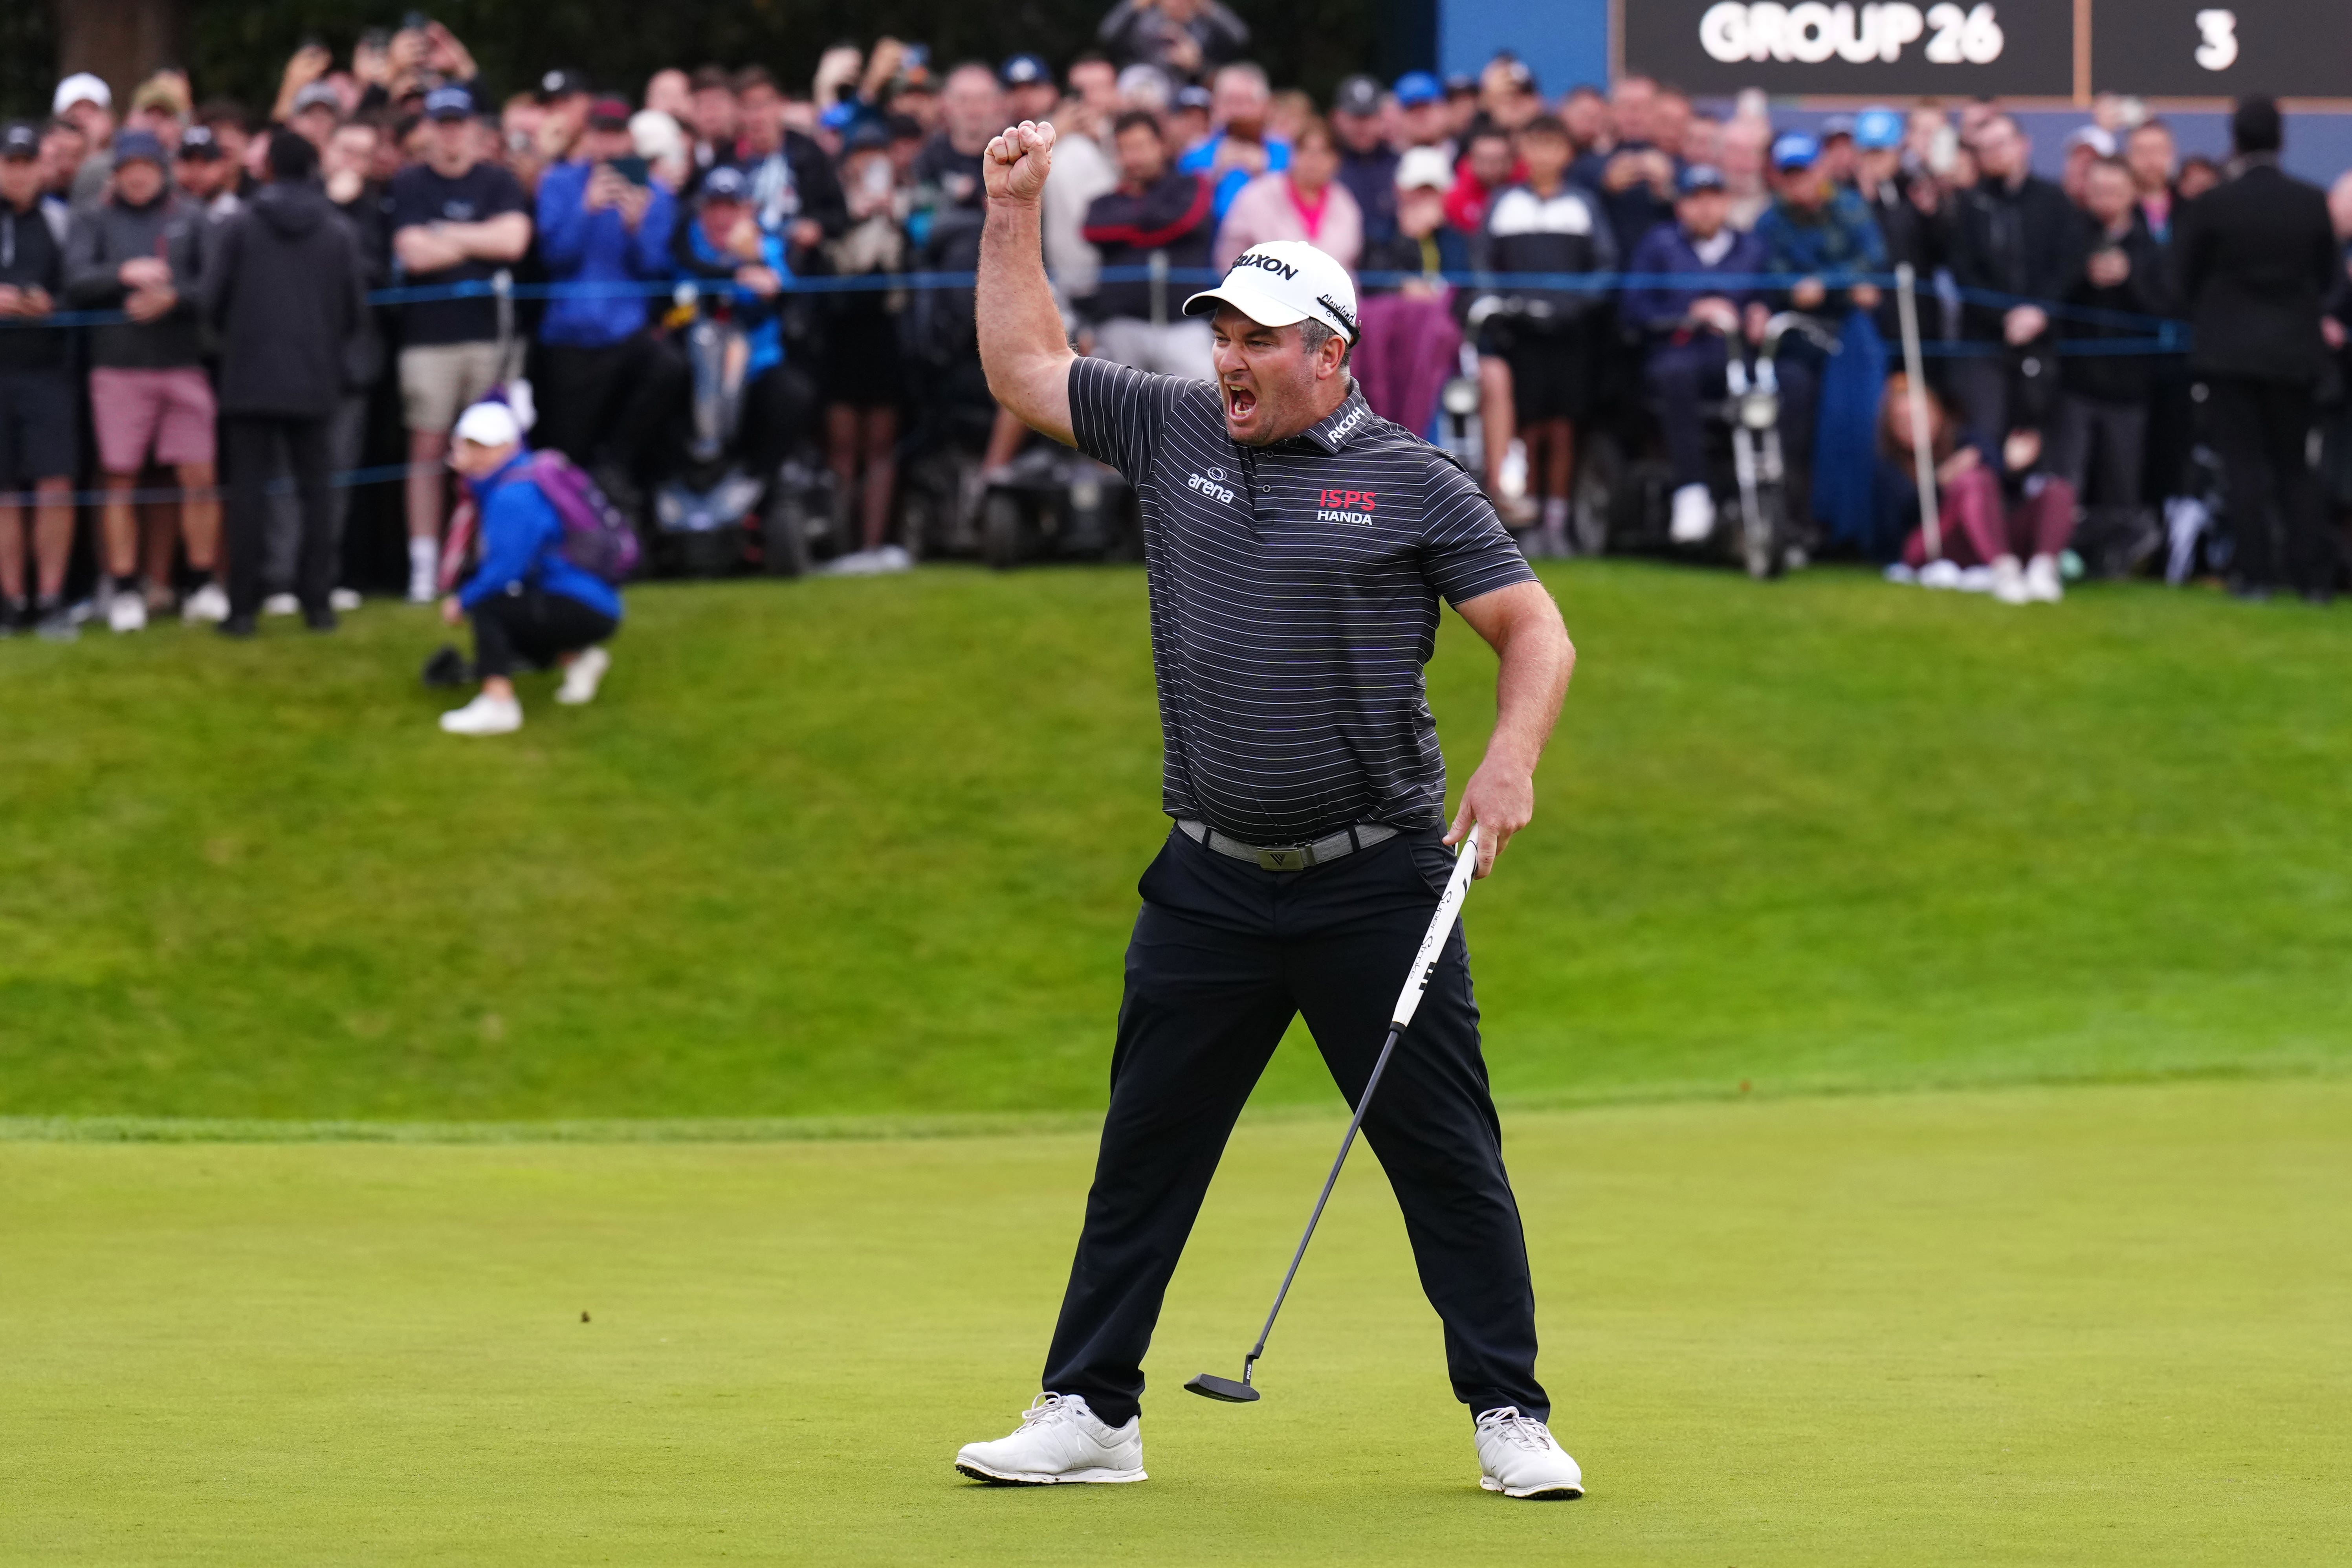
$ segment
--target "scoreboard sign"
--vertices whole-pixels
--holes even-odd
[[[1778,94],[1864,98],[1927,96],[2073,99],[2108,90],[2154,97],[2225,98],[2255,91],[2290,97],[2352,98],[2352,0],[1616,0],[1616,32],[1623,69],[1660,77],[1696,92],[1727,93],[1753,86]]]
[[[2091,45],[2092,89],[2154,97],[2231,97],[2252,93],[2297,98],[2352,98],[2352,6],[2342,0],[2105,0],[2094,11]]]
[[[1726,94],[1754,86],[1775,94],[1821,94],[1861,97],[1938,96],[2069,97],[2074,92],[2074,0],[1927,0],[1927,4],[1754,0],[1618,0],[1625,69],[1653,75],[1694,91]]]

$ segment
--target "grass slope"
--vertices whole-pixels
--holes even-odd
[[[1006,1492],[969,1487],[948,1468],[958,1443],[1007,1430],[1042,1358],[1092,1151],[1083,1135],[815,1144],[450,1147],[1,1144],[0,1560],[62,1563],[1159,1563],[2096,1564],[2314,1563],[2337,1558],[2351,1529],[2352,1084],[2299,1080],[1672,1104],[1514,1114],[1506,1131],[1544,1304],[1545,1373],[1593,1494],[1576,1505],[1515,1505],[1483,1494],[1391,1201],[1369,1160],[1350,1167],[1272,1346],[1262,1405],[1237,1410],[1182,1395],[1182,1376],[1236,1366],[1337,1136],[1337,1122],[1245,1122],[1213,1191],[1150,1357],[1145,1486]]]
[[[1135,877],[1162,835],[1142,578],[1132,569],[989,575],[942,569],[896,580],[651,588],[636,594],[605,700],[575,714],[527,686],[530,726],[514,741],[470,745],[437,735],[414,669],[439,635],[418,612],[372,605],[331,640],[278,631],[248,647],[183,631],[1,647],[0,1113],[444,1119],[1083,1111],[1099,1101]],[[2331,1068],[2347,1058],[2342,957],[2352,942],[2352,741],[2342,688],[2352,629],[2343,617],[2142,589],[2101,590],[2032,614],[1825,572],[1767,589],[1728,577],[1603,563],[1553,572],[1583,663],[1542,787],[1542,815],[1469,911],[1497,1089],[1522,1103],[1692,1092]],[[1460,782],[1491,720],[1491,658],[1449,616],[1431,688]],[[1330,1089],[1309,1053],[1279,1058],[1261,1100],[1327,1103]]]

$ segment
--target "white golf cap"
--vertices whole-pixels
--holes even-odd
[[[53,97],[52,114],[60,116],[70,107],[82,102],[93,102],[103,109],[111,109],[111,90],[103,79],[90,72],[77,72],[67,77],[59,83]]]
[[[1355,291],[1349,272],[1339,261],[1303,240],[1276,240],[1255,245],[1234,261],[1220,287],[1194,294],[1184,302],[1185,315],[1211,313],[1220,304],[1230,304],[1261,326],[1284,327],[1314,318],[1354,342],[1359,334]]]
[[[486,401],[473,405],[461,415],[453,431],[456,438],[488,447],[497,447],[520,443],[523,428],[514,410],[505,403]]]
[[[1443,192],[1451,190],[1454,183],[1454,169],[1444,152],[1436,147],[1418,146],[1407,150],[1399,160],[1395,182],[1398,191],[1433,188]]]

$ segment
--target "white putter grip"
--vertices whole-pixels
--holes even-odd
[[[1479,827],[1474,826],[1460,847],[1455,865],[1392,1015],[1392,1028],[1400,1032],[1408,1027],[1465,901],[1477,865]]]

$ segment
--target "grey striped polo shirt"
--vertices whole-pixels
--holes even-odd
[[[1332,415],[1299,436],[1260,448],[1236,444],[1226,432],[1222,395],[1213,384],[1146,374],[1095,358],[1079,358],[1070,371],[1071,419],[1079,449],[1123,472],[1138,490],[1144,526],[1154,659],[1164,738],[1163,807],[1171,816],[1199,818],[1247,843],[1292,844],[1356,821],[1419,827],[1443,823],[1445,771],[1423,676],[1433,650],[1440,594],[1454,605],[1534,576],[1483,493],[1450,457],[1370,411],[1358,387]]]

